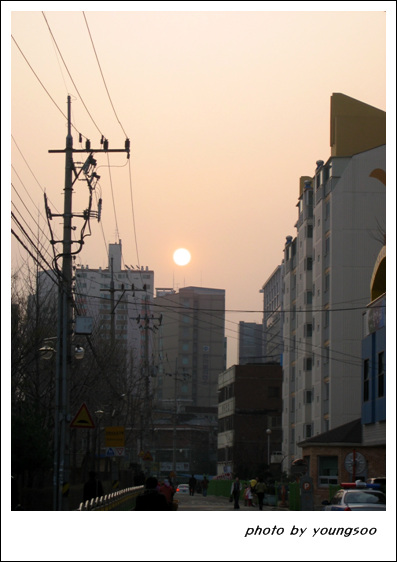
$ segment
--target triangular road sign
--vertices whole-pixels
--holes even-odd
[[[77,428],[94,429],[95,425],[85,403],[83,403],[79,410],[77,414],[72,421],[70,425],[71,428]]]

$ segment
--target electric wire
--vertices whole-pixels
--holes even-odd
[[[116,112],[111,98],[109,92],[104,76],[102,70],[98,57],[92,37],[88,24],[88,22],[84,11],[82,12],[84,17],[84,18],[90,38],[91,42],[95,55],[98,65],[103,81],[108,97],[114,113],[119,124],[126,138],[128,136],[125,131],[118,117]]]
[[[95,126],[102,137],[103,138],[104,136],[93,118],[84,101],[73,79],[60,50],[53,34],[46,17],[43,11],[42,14],[44,18],[52,38],[61,58],[62,61],[74,86],[84,107],[86,110],[94,125]]]
[[[61,109],[50,94],[36,73],[24,54],[13,36],[11,34],[11,37],[21,54],[36,78],[48,96],[59,111],[65,119],[66,121],[68,120],[67,116]],[[72,122],[71,125],[79,134],[80,135],[84,136],[84,138],[88,138],[86,136],[81,133],[80,132],[75,126]]]

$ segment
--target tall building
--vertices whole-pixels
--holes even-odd
[[[327,162],[317,161],[314,175],[299,178],[298,217],[295,237],[288,237],[284,248],[283,327],[284,350],[283,355],[283,453],[288,454],[287,463],[302,455],[297,443],[361,417],[361,366],[362,314],[368,298],[368,289],[375,260],[382,246],[381,231],[385,226],[386,195],[385,190],[386,143],[385,131],[386,119],[385,112],[342,94],[332,94],[331,99],[331,156]]]
[[[76,286],[76,303],[79,316],[92,318],[94,327],[103,338],[117,340],[128,353],[130,359],[136,366],[140,366],[147,362],[147,355],[151,357],[151,342],[147,342],[146,319],[152,316],[152,302],[154,291],[154,272],[147,267],[129,266],[122,268],[122,248],[121,241],[117,244],[109,244],[108,265],[105,269],[100,268],[92,268],[83,265],[75,270]]]
[[[154,398],[164,406],[174,401],[176,388],[178,399],[187,405],[199,407],[217,407],[217,382],[219,373],[225,369],[226,359],[225,328],[225,290],[199,287],[184,287],[177,292],[172,289],[157,289],[154,304],[156,314],[162,316],[161,325],[156,335],[158,358],[158,374],[155,381]],[[174,374],[183,379],[176,386]]]
[[[284,262],[276,268],[268,279],[263,285],[261,291],[263,295],[263,350],[264,362],[274,361],[281,362],[283,347],[282,331],[283,325],[283,318],[281,313],[282,301],[282,288],[284,269]]]
[[[177,291],[166,288],[157,288],[154,303],[155,314],[161,316],[161,324],[155,334],[155,360],[158,366],[153,383],[154,431],[153,452],[160,475],[167,472],[170,466],[180,474],[177,467],[184,466],[186,471],[214,474],[216,469],[216,445],[218,386],[218,376],[226,367],[225,312],[225,290],[199,287],[184,287]]]
[[[240,321],[239,324],[239,359],[238,363],[241,365],[251,363],[264,363],[265,361],[263,355],[263,332],[262,325],[257,323]]]

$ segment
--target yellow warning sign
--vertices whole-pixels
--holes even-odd
[[[105,447],[125,447],[125,439],[124,430],[125,430],[124,426],[110,426],[105,428]]]
[[[74,419],[72,421],[70,425],[71,428],[77,428],[94,429],[95,425],[92,419],[87,407],[85,403],[83,403]]]

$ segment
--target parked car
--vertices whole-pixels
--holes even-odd
[[[380,490],[385,493],[386,493],[386,477],[382,477],[384,476],[380,477],[375,477],[367,479],[367,484],[379,484],[380,486]]]
[[[176,491],[174,497],[176,497],[179,495],[189,495],[189,485],[187,484],[180,484],[176,487]]]
[[[326,501],[322,502],[324,511],[338,510],[349,511],[386,511],[386,496],[380,489],[380,484],[371,484],[367,485],[363,482],[357,482],[355,483],[341,484],[342,489],[338,490],[330,502]]]

